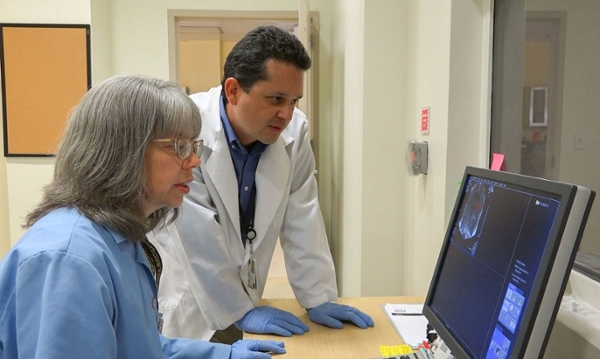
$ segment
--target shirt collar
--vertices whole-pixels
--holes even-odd
[[[225,108],[225,103],[223,98],[221,95],[219,105],[220,103],[220,116],[225,132],[227,140],[230,145],[235,145],[232,147],[243,152],[243,153],[247,153],[244,146],[240,143],[232,127]],[[266,149],[267,145],[259,141],[253,146],[251,153],[262,153]]]
[[[228,143],[231,144],[236,144],[238,147],[242,147],[232,127],[229,119],[225,109],[225,103],[223,98],[221,95],[220,100],[220,116]]]

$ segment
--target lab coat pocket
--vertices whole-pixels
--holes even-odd
[[[172,238],[173,235],[172,231],[173,227],[168,227],[160,230],[149,233],[148,236],[149,241],[155,246],[161,258],[163,268],[158,291],[159,310],[163,313],[174,309],[179,305],[185,292],[190,285],[186,278],[178,257],[173,247]]]
[[[184,274],[182,266],[169,255],[162,256],[164,269],[161,279],[158,297],[160,307],[163,312],[174,310],[179,305],[184,294],[189,287],[189,283]]]

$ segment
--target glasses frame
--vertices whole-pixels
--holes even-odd
[[[151,142],[165,143],[172,142],[174,151],[181,160],[187,160],[193,152],[200,159],[203,151],[203,140],[192,141],[185,139],[155,139]],[[180,149],[182,149],[186,152],[181,153]],[[181,146],[183,142],[185,145]]]

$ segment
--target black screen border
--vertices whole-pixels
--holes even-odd
[[[546,252],[544,254],[540,263],[540,273],[533,286],[530,299],[523,316],[522,325],[514,345],[511,358],[522,358],[527,347],[551,272],[552,266],[556,257],[577,190],[577,186],[570,184],[505,172],[467,166],[465,171],[450,220],[445,235],[424,305],[423,313],[455,356],[459,358],[473,358],[470,354],[445,326],[431,307],[436,288],[450,243],[450,238],[462,203],[466,194],[465,190],[470,177],[477,177],[503,183],[507,183],[547,193],[552,197],[558,198],[560,202],[557,212],[555,224],[551,230]],[[556,305],[549,325],[553,325],[558,309]],[[562,284],[561,293],[563,293],[568,280],[568,275],[566,275]],[[568,266],[569,273],[577,251],[573,251],[572,257]],[[580,230],[575,249],[579,246],[582,235]],[[549,335],[547,335],[543,344],[542,351],[544,350]]]

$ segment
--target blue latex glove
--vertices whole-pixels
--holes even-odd
[[[230,359],[268,359],[272,356],[266,352],[272,352],[278,354],[282,354],[286,353],[283,342],[280,342],[268,340],[241,340],[232,344]]]
[[[339,329],[342,328],[342,322],[350,322],[361,328],[365,328],[374,326],[374,323],[371,317],[357,309],[347,305],[343,305],[330,302],[325,303],[313,308],[307,309],[309,318],[315,323],[330,327]]]
[[[291,313],[267,306],[261,306],[255,308],[247,313],[243,318],[235,322],[236,327],[246,332],[261,334],[274,334],[288,337],[294,334],[302,334],[309,330],[308,326]]]

